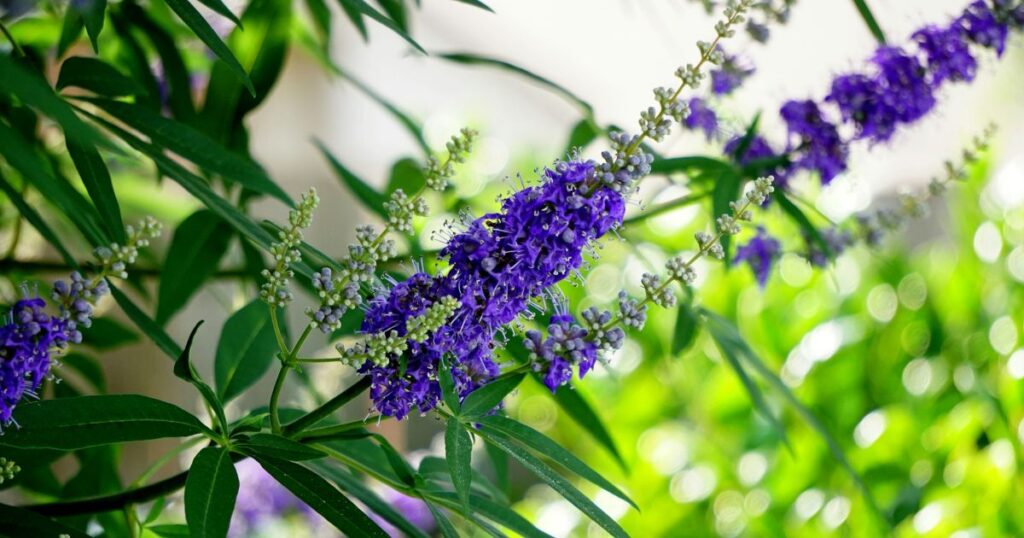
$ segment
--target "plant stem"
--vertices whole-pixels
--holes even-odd
[[[370,387],[371,383],[369,377],[362,377],[361,379],[333,398],[329,400],[319,407],[283,427],[283,433],[290,436],[298,433],[326,418],[332,414],[337,410],[357,397]]]
[[[18,56],[24,57],[25,53],[4,24],[2,20],[0,20],[0,31],[4,34],[11,44]]]
[[[289,354],[289,349],[284,339],[278,319],[277,314],[277,308],[271,305],[267,305],[270,311],[271,320],[275,335],[281,354]]]
[[[288,365],[283,363],[280,369],[273,388],[269,405],[269,410],[271,425],[271,429],[273,433],[281,433],[281,427],[279,413],[279,400],[285,380],[290,369]]]

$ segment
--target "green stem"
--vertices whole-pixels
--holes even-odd
[[[25,53],[4,24],[2,20],[0,20],[0,31],[4,34],[11,44],[13,48],[19,56],[24,57]]]
[[[362,377],[360,380],[333,398],[329,400],[319,407],[290,423],[284,426],[283,431],[284,435],[293,435],[303,431],[313,425],[330,416],[336,411],[357,397],[370,387],[371,383],[369,377]]]
[[[289,349],[284,338],[277,315],[277,308],[271,305],[267,305],[270,311],[271,320],[277,342],[281,353],[284,354],[289,354]]]
[[[279,401],[283,386],[286,379],[287,375],[291,368],[288,364],[283,363],[280,369],[273,388],[269,405],[269,409],[271,425],[271,429],[273,433],[281,433],[281,428],[279,413]]]

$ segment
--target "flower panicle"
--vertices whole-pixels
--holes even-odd
[[[269,305],[273,307],[286,306],[294,297],[288,288],[289,280],[294,274],[290,266],[301,260],[301,254],[298,248],[301,244],[303,239],[303,231],[311,225],[315,211],[320,201],[315,189],[311,189],[303,194],[298,205],[289,211],[289,226],[278,232],[278,241],[271,244],[270,251],[274,259],[274,269],[264,269],[261,273],[265,280],[260,289],[260,298]]]

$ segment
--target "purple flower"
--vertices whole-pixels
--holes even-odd
[[[391,488],[387,488],[381,493],[381,497],[407,521],[427,534],[432,534],[436,529],[436,523],[426,503],[421,499],[408,496]],[[394,538],[400,538],[405,535],[397,528],[375,513],[369,512],[369,517],[375,522],[390,536]]]
[[[937,86],[947,80],[956,81],[972,81],[975,77],[977,69],[977,61],[970,52],[968,45],[963,39],[963,34],[954,28],[940,28],[931,24],[912,34],[921,51],[925,53],[932,86]]]
[[[804,237],[807,244],[807,251],[804,256],[813,265],[819,267],[823,267],[827,266],[830,260],[838,256],[848,248],[853,245],[854,239],[851,233],[837,227],[832,227],[819,231],[830,252],[826,253],[819,244],[813,241],[808,237]]]
[[[727,142],[723,149],[723,153],[739,165],[746,166],[759,161],[765,161],[781,157],[762,136],[753,135],[741,155],[739,152],[745,137],[744,135],[736,135]],[[761,175],[773,175],[775,179],[773,185],[784,190],[787,186],[788,174],[787,164],[781,162],[774,167],[760,169],[756,172]]]
[[[847,145],[840,137],[835,125],[827,121],[816,104],[810,100],[802,101],[787,101],[779,111],[787,126],[790,137],[798,139],[796,147],[791,147],[793,154],[791,158],[795,168],[817,171],[823,184],[827,184],[846,168],[848,153]]]
[[[33,397],[43,381],[49,374],[51,366],[51,354],[53,350],[65,347],[69,339],[68,320],[51,316],[44,311],[46,302],[38,297],[29,297],[26,290],[25,297],[13,305],[7,315],[0,319],[3,324],[0,328],[0,426],[8,426],[12,421],[12,412],[21,399],[26,396]]]
[[[883,94],[883,89],[875,79],[861,74],[849,74],[837,77],[833,81],[831,90],[825,100],[832,102],[839,108],[843,121],[852,122],[858,127],[858,138],[866,138],[876,141],[884,141],[889,139],[895,130],[896,124],[896,113]]]
[[[560,386],[568,383],[571,378],[574,365],[578,365],[581,380],[593,367],[598,355],[598,348],[596,344],[586,339],[587,331],[577,324],[572,316],[565,313],[558,313],[551,318],[548,330],[549,336],[545,340],[538,331],[527,331],[524,340],[524,345],[531,355],[531,362],[535,370],[541,373],[546,386],[553,392]]]
[[[881,47],[876,51],[873,61],[879,71],[878,77],[881,98],[895,113],[898,120],[905,123],[911,123],[921,118],[933,108],[936,102],[933,92],[934,88],[929,84],[926,77],[927,71],[917,58],[896,47]]]
[[[998,19],[994,10],[990,8],[987,2],[983,0],[976,0],[970,4],[956,21],[956,25],[967,39],[981,46],[994,49],[999,57],[1003,54],[1008,33],[1008,23]],[[1000,2],[999,6],[1006,6],[1006,2]],[[1011,12],[1019,15],[1019,7],[1017,11]]]
[[[559,163],[544,172],[540,185],[524,187],[503,200],[500,212],[487,214],[470,222],[464,231],[453,235],[441,253],[450,263],[449,273],[435,277],[421,272],[370,301],[362,329],[367,334],[393,330],[404,336],[406,322],[444,296],[455,297],[462,304],[448,322],[421,343],[410,341],[403,356],[392,356],[385,365],[365,362],[358,371],[372,377],[371,397],[380,413],[403,418],[414,408],[424,412],[436,406],[441,393],[436,379],[442,356],[451,361],[456,390],[461,397],[496,377],[500,370],[492,355],[496,340],[510,323],[530,309],[537,297],[543,297],[547,289],[577,271],[592,242],[620,224],[626,207],[622,196],[607,186],[598,186],[593,162],[572,161]]]
[[[754,73],[755,69],[734,55],[726,54],[722,63],[710,71],[711,81],[711,89],[714,94],[722,96],[730,94],[737,88],[750,76]]]
[[[689,112],[683,122],[686,127],[691,130],[702,130],[709,141],[716,137],[718,126],[718,121],[717,116],[714,110],[710,108],[705,100],[694,96],[689,102]]]
[[[781,245],[779,241],[767,234],[763,227],[758,227],[757,234],[746,244],[738,248],[736,252],[735,261],[746,261],[754,274],[760,287],[765,287],[773,263],[781,253]]]

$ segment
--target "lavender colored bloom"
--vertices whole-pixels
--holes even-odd
[[[440,254],[450,262],[449,273],[434,277],[421,272],[370,301],[362,329],[366,334],[392,330],[404,336],[406,322],[445,296],[457,298],[462,305],[446,323],[422,342],[410,342],[403,356],[392,355],[384,365],[366,361],[358,371],[371,377],[371,397],[380,413],[403,418],[415,407],[424,413],[436,405],[441,394],[436,375],[443,356],[451,359],[456,389],[462,397],[497,376],[500,370],[492,357],[496,339],[508,324],[529,310],[535,298],[543,296],[548,288],[577,271],[590,244],[621,223],[626,206],[621,194],[606,186],[599,186],[593,162],[572,161],[559,163],[544,172],[540,185],[524,187],[503,200],[500,212],[487,214],[469,223],[464,231],[453,236]]]
[[[4,323],[0,328],[0,427],[12,423],[12,411],[24,396],[34,396],[43,381],[49,374],[51,366],[51,354],[53,350],[65,347],[68,341],[68,320],[51,316],[44,311],[45,301],[38,297],[29,297],[27,292],[25,298],[17,301],[6,316],[0,319]]]
[[[754,73],[755,69],[734,55],[726,54],[722,63],[710,71],[711,81],[711,88],[713,93],[721,96],[730,94],[737,88],[750,76]]]
[[[843,121],[853,122],[857,126],[859,138],[867,138],[877,142],[888,140],[895,131],[896,123],[896,112],[887,99],[880,84],[873,78],[860,74],[850,74],[840,76],[833,80],[831,91],[825,99],[834,103],[839,108]]]
[[[707,103],[704,99],[696,97],[689,100],[689,113],[684,120],[683,124],[690,130],[699,130],[703,131],[708,141],[715,139],[718,128],[718,119],[716,113]]]
[[[531,354],[531,361],[535,369],[542,374],[545,385],[553,392],[560,386],[567,384],[571,378],[573,365],[578,365],[579,377],[582,378],[594,367],[598,354],[597,344],[586,340],[587,331],[577,324],[572,316],[564,313],[553,315],[548,328],[549,337],[545,340],[538,331],[527,331],[524,345]]]
[[[765,287],[773,263],[781,253],[781,245],[779,241],[767,234],[763,227],[758,227],[757,234],[746,244],[737,249],[735,259],[737,261],[746,261],[754,274],[760,287]]]
[[[976,0],[970,4],[956,21],[956,25],[967,39],[981,46],[994,49],[999,57],[1004,53],[1009,27],[1005,20],[1001,21],[1000,18],[1006,19],[1007,17],[997,18],[996,13],[985,0]],[[1019,8],[1013,12],[1019,18]],[[1006,2],[1000,2],[999,6],[1006,6]]]
[[[879,71],[878,77],[883,101],[894,110],[898,120],[905,123],[910,123],[919,119],[929,112],[936,103],[932,88],[926,77],[927,71],[917,58],[896,47],[881,47],[876,51],[873,61]]]
[[[846,168],[848,149],[846,143],[841,139],[836,126],[825,119],[816,103],[810,100],[789,101],[781,108],[780,113],[787,126],[791,138],[795,136],[799,142],[793,149],[792,160],[795,168],[817,171],[823,184],[827,184]]]
[[[922,52],[926,54],[927,64],[931,77],[930,83],[935,87],[948,80],[955,81],[972,81],[975,77],[977,69],[977,61],[971,53],[962,33],[953,28],[941,28],[931,24],[912,34]]]
[[[780,157],[778,153],[772,148],[768,141],[759,135],[753,135],[741,155],[740,153],[741,146],[745,138],[745,135],[736,135],[727,142],[723,149],[723,153],[739,165],[744,166],[760,161],[764,161]],[[785,163],[780,162],[777,166],[758,170],[757,174],[774,176],[774,186],[785,190],[788,182],[788,169]],[[770,197],[766,202],[770,201]]]

